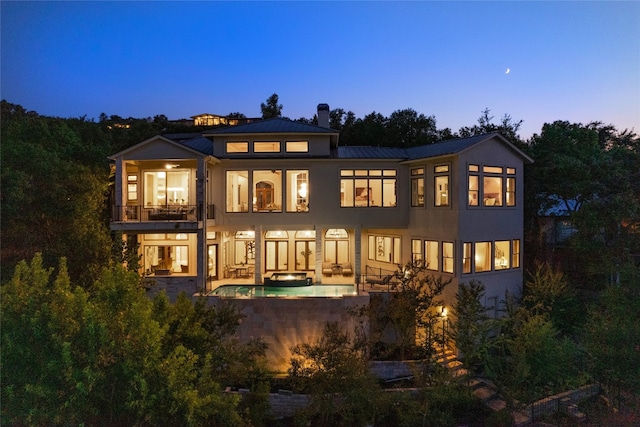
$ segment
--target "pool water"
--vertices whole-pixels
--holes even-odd
[[[339,297],[345,295],[356,295],[357,291],[355,285],[319,285],[292,287],[278,287],[255,285],[222,285],[206,294],[210,296],[231,297]]]

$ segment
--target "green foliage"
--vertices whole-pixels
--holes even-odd
[[[489,334],[494,325],[489,319],[486,313],[487,309],[482,305],[481,300],[485,294],[485,288],[481,282],[473,280],[468,285],[460,283],[456,302],[453,306],[452,315],[454,320],[451,330],[451,336],[455,343],[456,347],[462,354],[462,361],[465,367],[469,372],[478,373],[489,356],[490,343]]]
[[[573,289],[570,285],[564,273],[558,269],[554,269],[550,264],[539,264],[534,272],[530,274],[525,283],[522,301],[522,307],[532,314],[546,316],[559,331],[565,334],[569,334],[575,331],[580,325],[580,308]]]
[[[52,280],[53,269],[44,267],[43,257],[38,253],[30,263],[20,262],[12,279],[1,288],[1,339],[2,425],[187,425],[242,426],[251,418],[256,426],[264,418],[268,372],[263,366],[264,345],[258,342],[240,346],[233,337],[240,316],[231,308],[218,311],[206,306],[202,299],[193,305],[184,295],[172,306],[163,293],[151,302],[140,287],[140,279],[136,274],[117,267],[106,269],[91,288],[72,285],[64,259],[60,261],[56,278]],[[241,414],[237,395],[222,392],[226,384],[243,384],[255,391],[252,401],[244,405]]]
[[[315,343],[302,343],[293,348],[289,374],[296,383],[298,388],[308,393],[311,398],[311,406],[299,416],[314,423],[311,425],[358,426],[371,422],[376,412],[376,401],[380,392],[376,380],[368,370],[367,357],[358,346],[353,344],[347,334],[341,331],[336,323],[328,323],[325,327],[323,334]]]
[[[612,397],[619,396],[620,390],[630,391],[636,395],[640,395],[640,282],[636,280],[609,287],[604,291],[599,301],[592,306],[589,310],[588,320],[583,331],[583,340],[587,351],[590,371]]]
[[[280,117],[282,114],[282,108],[283,108],[282,104],[278,104],[278,99],[279,99],[278,95],[275,93],[268,98],[267,97],[266,103],[261,103],[261,106],[260,106],[263,119],[267,119]]]

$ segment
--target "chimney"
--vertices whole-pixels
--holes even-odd
[[[325,103],[322,103],[317,105],[317,115],[318,125],[325,128],[329,128],[330,126],[329,116],[330,108],[329,110],[329,105]]]

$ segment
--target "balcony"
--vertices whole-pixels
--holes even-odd
[[[111,222],[172,222],[179,221],[194,222],[202,220],[199,209],[197,205],[176,205],[148,206],[144,207],[136,205],[137,206],[113,206],[111,214]],[[206,211],[207,219],[214,219],[215,205],[208,205]]]

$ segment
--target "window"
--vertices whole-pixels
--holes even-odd
[[[417,207],[424,206],[424,168],[416,168],[411,170],[411,207]]]
[[[516,183],[514,177],[509,177],[508,175],[507,179],[506,194],[506,206],[510,206],[511,207],[516,205],[515,195],[516,191],[515,187]]]
[[[305,153],[309,151],[308,141],[287,141],[285,146],[286,152],[297,153]]]
[[[449,169],[448,165],[434,166],[435,181],[434,198],[434,202],[435,206],[449,206],[449,174],[448,176]]]
[[[127,200],[132,201],[134,201],[138,199],[137,187],[137,175],[128,175],[127,178]]]
[[[479,182],[479,176],[475,175],[469,175],[468,180],[468,206],[478,206]]]
[[[512,267],[515,268],[519,268],[520,266],[520,239],[516,239],[512,241]]]
[[[248,146],[249,146],[248,142],[227,142],[226,145],[226,153],[248,153]]]
[[[148,245],[144,247],[143,261],[145,270],[148,274],[163,275],[167,275],[177,273],[189,273],[189,265],[188,246],[170,245]]]
[[[438,245],[439,247],[438,241],[425,241],[425,255],[426,267],[428,270],[439,271],[439,256]]]
[[[325,232],[324,253],[324,262],[333,263],[344,263],[349,262],[349,245],[348,234],[345,229],[329,229]]]
[[[411,243],[412,251],[412,261],[419,261],[423,260],[422,247],[422,241],[419,239],[412,239]]]
[[[288,170],[286,173],[286,182],[287,194],[286,198],[287,208],[286,207],[287,212],[309,212],[309,207],[308,203],[309,197],[309,187],[308,170]]]
[[[341,170],[341,190],[340,197],[341,207],[392,207],[396,206],[396,170]]]
[[[246,169],[241,171],[226,171],[226,212],[248,212],[249,200],[249,173]]]
[[[491,242],[475,242],[475,272],[482,272],[491,271]]]
[[[372,260],[397,264],[400,263],[401,254],[400,253],[401,243],[399,237],[375,235],[370,235],[368,239],[369,245],[369,259]]]
[[[280,153],[280,141],[270,141],[268,142],[254,142],[254,153]]]
[[[254,191],[253,196],[253,212],[282,212],[282,170],[255,170],[253,174]]]
[[[503,198],[503,179],[502,175],[503,171],[503,167],[484,166],[483,169],[484,174],[483,177],[483,206],[503,206],[502,196]]]
[[[174,205],[189,205],[189,171],[174,171],[159,171],[155,172],[149,171],[144,173],[144,203],[145,207],[152,207]]]
[[[471,264],[472,248],[472,244],[467,242],[466,242],[464,243],[463,244],[463,262],[462,264],[463,274],[466,274],[471,273]]]
[[[494,268],[496,270],[502,270],[510,268],[510,256],[509,258],[510,250],[510,241],[495,241]]]
[[[448,273],[454,273],[454,247],[453,242],[443,242],[442,247],[442,262],[443,266],[442,271]]]

